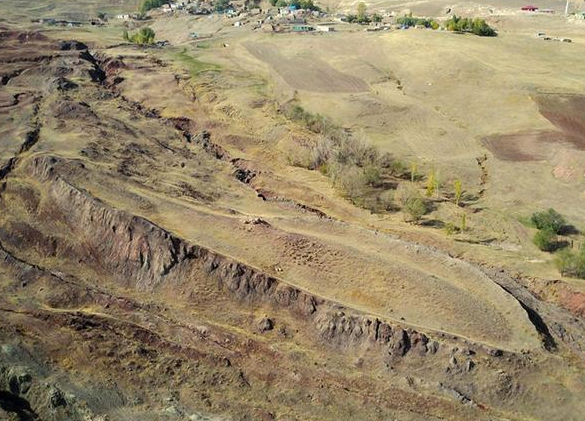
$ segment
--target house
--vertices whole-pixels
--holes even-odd
[[[241,21],[237,21],[235,22],[234,22],[233,26],[238,27],[243,26],[243,22]]]
[[[527,5],[525,6],[524,6],[520,9],[523,11],[535,12],[539,10],[540,9],[536,6],[531,5]]]
[[[309,32],[314,30],[315,29],[311,26],[307,25],[296,25],[292,27],[293,32]]]
[[[129,20],[130,18],[130,14],[119,14],[121,15],[117,15],[116,18],[122,20]]]
[[[316,25],[316,30],[320,32],[333,32],[334,30],[335,29],[331,26],[327,25]]]
[[[554,14],[554,10],[550,9],[540,9],[539,12],[542,13],[550,14]]]

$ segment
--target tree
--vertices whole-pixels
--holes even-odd
[[[287,4],[291,7],[294,7],[296,9],[301,9],[301,4],[300,0],[289,0],[291,1]]]
[[[427,178],[426,189],[426,193],[427,197],[430,197],[434,195],[432,194],[438,193],[438,183],[436,175],[434,171],[431,171],[428,176]]]
[[[356,15],[358,24],[359,23],[367,23],[369,22],[369,18],[367,16],[366,12],[367,8],[365,3],[363,2],[359,2],[357,6],[357,13]]]
[[[141,28],[136,34],[129,35],[127,31],[123,31],[123,38],[127,41],[140,45],[149,45],[154,43],[155,33],[152,29],[148,27]]]
[[[382,16],[378,14],[374,14],[371,19],[374,22],[378,23],[382,22]]]
[[[271,5],[272,6],[276,6],[278,0],[269,0],[269,1]]]
[[[461,217],[461,222],[460,231],[466,231],[467,227],[466,215],[464,212]]]
[[[546,211],[534,213],[531,218],[531,221],[537,229],[542,230],[551,230],[556,234],[560,234],[567,223],[563,216],[553,209],[551,208]]]
[[[286,1],[287,0],[277,0],[276,7],[286,7],[288,5]]]

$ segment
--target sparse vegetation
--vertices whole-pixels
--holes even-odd
[[[181,52],[176,55],[176,58],[188,68],[192,77],[197,77],[200,73],[208,71],[219,71],[220,66],[216,64],[204,62],[188,54],[185,47]]]
[[[466,18],[462,18],[457,16],[453,16],[453,17],[445,22],[445,27],[448,31],[463,32],[467,32],[472,33],[479,36],[486,36],[491,37],[497,35],[496,31],[492,28],[482,19],[476,18],[477,19]]]
[[[152,29],[148,27],[144,27],[137,32],[131,35],[126,31],[123,32],[123,37],[126,41],[131,42],[138,45],[149,45],[154,44],[155,37],[155,33]]]

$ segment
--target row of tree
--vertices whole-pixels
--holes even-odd
[[[288,2],[285,0],[269,0],[271,5],[277,7],[293,7],[297,9],[302,9],[316,11],[321,11],[320,7],[313,2],[313,0],[289,0]]]
[[[454,16],[445,22],[445,28],[450,31],[463,32],[467,32],[472,33],[479,36],[489,36],[489,37],[497,35],[496,31],[487,24],[485,20],[477,18],[475,19],[467,18],[463,18],[456,16]]]

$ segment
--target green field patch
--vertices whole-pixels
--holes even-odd
[[[176,58],[179,62],[188,67],[190,74],[194,77],[204,72],[211,71],[217,72],[221,70],[221,66],[215,64],[202,61],[188,54],[185,47],[180,53],[176,54]]]

